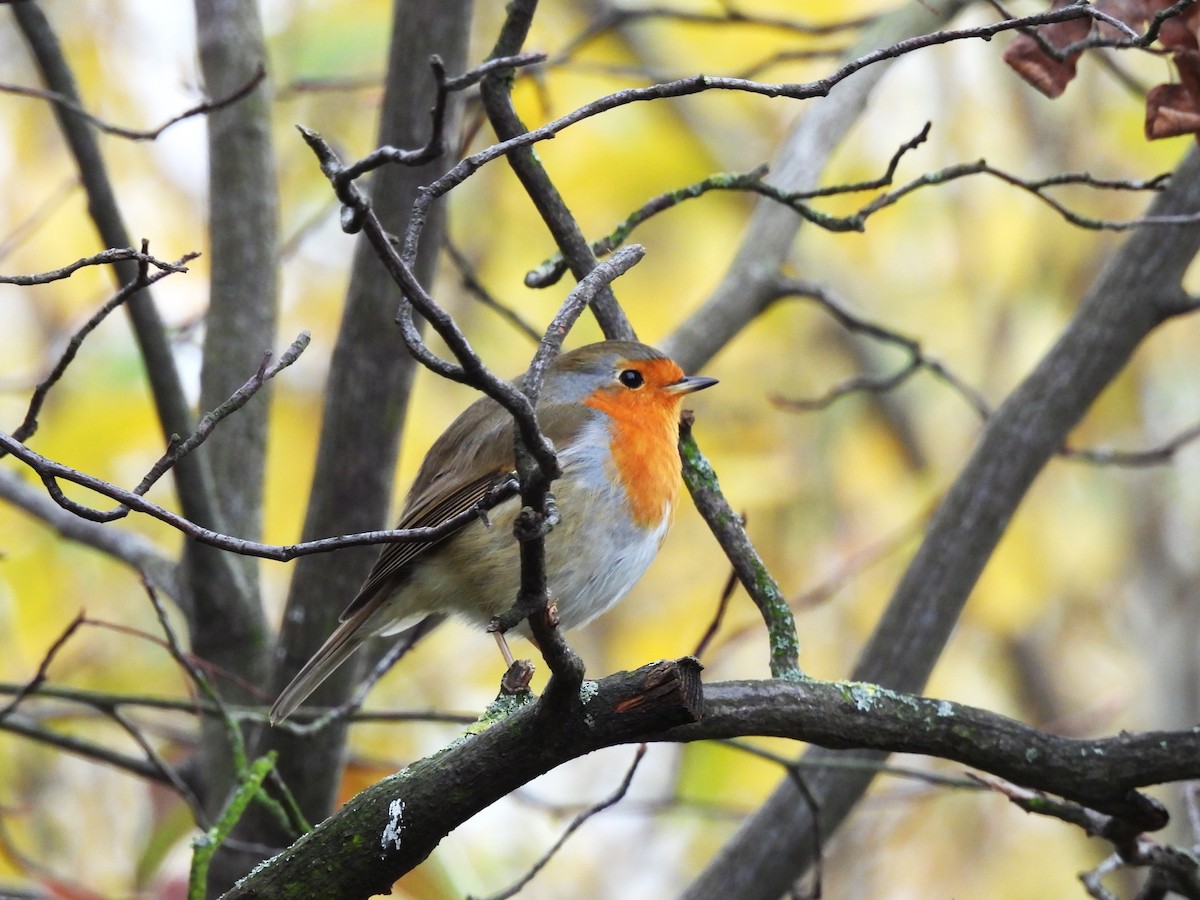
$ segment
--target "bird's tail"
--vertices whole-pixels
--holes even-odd
[[[291,715],[307,697],[366,641],[380,632],[373,629],[366,621],[374,610],[368,606],[353,615],[339,625],[326,641],[301,669],[276,700],[269,713],[269,722],[274,725]],[[385,631],[381,633],[396,636],[398,644],[402,644],[392,660],[394,665],[417,641],[445,619],[444,614],[431,614],[398,632]]]
[[[356,615],[341,623],[319,649],[304,665],[275,701],[269,713],[269,722],[274,725],[286,718],[327,678],[359,648],[372,635],[364,626],[363,618]]]

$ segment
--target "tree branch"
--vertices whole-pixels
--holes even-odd
[[[75,98],[56,91],[33,88],[14,84],[0,83],[0,92],[42,99],[55,104],[83,119],[104,133],[135,141],[154,141],[170,127],[184,120],[225,108],[236,103],[256,88],[266,77],[266,68],[260,65],[249,79],[218,100],[206,100],[173,116],[155,128],[142,130],[128,128],[110,123],[86,110]]]
[[[126,304],[144,362],[162,431],[169,444],[173,435],[191,432],[191,414],[165,330],[149,291],[142,290]],[[91,124],[70,109],[56,103],[54,111],[87,193],[89,214],[105,244],[110,247],[129,247],[131,242]],[[12,5],[13,14],[49,89],[79,105],[79,97],[74,76],[41,5],[25,2]],[[177,482],[181,503],[188,517],[220,529],[210,472],[197,457],[177,469]],[[113,263],[117,284],[131,283],[138,277],[137,263],[130,259]]]
[[[694,662],[682,661],[656,664],[591,683],[585,711],[550,724],[538,719],[542,700],[365,790],[327,821],[241,882],[226,898],[281,898],[298,883],[326,898],[354,898],[381,891],[424,859],[443,836],[471,815],[550,768],[600,748],[624,742],[709,740],[741,735],[775,736],[835,747],[868,747],[895,752],[919,753],[954,760],[1036,789],[1045,790],[1118,819],[1129,833],[1163,827],[1167,818],[1162,806],[1137,790],[1155,784],[1190,779],[1200,773],[1200,734],[1195,731],[1137,733],[1082,740],[1051,735],[990,712],[946,701],[893,693],[872,684],[782,680],[722,683],[705,686],[702,701],[686,699],[697,688]],[[666,728],[671,719],[687,720]]]
[[[1065,442],[1067,435],[1108,383],[1123,369],[1134,350],[1161,322],[1192,305],[1181,287],[1182,276],[1200,248],[1200,226],[1169,229],[1146,228],[1135,230],[1097,278],[1061,338],[988,421],[973,454],[930,521],[924,538],[857,664],[853,678],[914,692],[924,684],[979,576],[1034,478]],[[795,803],[795,789],[785,781],[721,852],[703,876],[689,888],[688,897],[711,897],[730,892],[747,900],[775,898],[800,875],[811,859],[811,817]],[[870,782],[869,775],[829,772],[810,784],[821,805],[824,833],[848,811]],[[1186,214],[1200,208],[1200,154],[1193,150],[1180,165],[1166,190],[1151,204],[1150,215]],[[809,758],[818,763],[825,751],[812,751]]]

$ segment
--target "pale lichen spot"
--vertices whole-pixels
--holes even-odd
[[[872,684],[864,683],[854,683],[850,689],[850,694],[858,710],[863,711],[868,711],[873,707],[875,699],[879,691],[878,687]]]
[[[401,834],[403,826],[403,815],[406,803],[401,799],[393,799],[389,805],[389,820],[382,834],[381,845],[385,850],[392,844],[397,851],[401,846]]]
[[[949,701],[942,700],[937,704],[936,711],[936,715],[939,717],[952,717],[954,714],[954,710],[952,705]]]

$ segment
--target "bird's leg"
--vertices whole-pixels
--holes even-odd
[[[514,657],[509,648],[503,632],[497,629],[492,632],[498,646],[502,654],[507,666],[511,668],[514,663]]]

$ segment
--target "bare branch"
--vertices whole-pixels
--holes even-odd
[[[135,141],[153,141],[170,127],[184,120],[232,105],[253,91],[266,77],[266,68],[260,65],[248,81],[226,96],[217,100],[206,100],[172,117],[156,128],[148,130],[135,130],[112,124],[88,112],[73,98],[56,91],[4,83],[0,83],[0,92],[42,99],[52,102],[61,108],[70,111],[105,133]]]
[[[232,537],[203,527],[136,494],[42,456],[0,431],[0,448],[12,454],[39,474],[55,502],[74,513],[95,522],[111,521],[134,511],[144,513],[173,527],[195,540],[235,553],[280,561],[288,561],[300,556],[326,552],[351,546],[398,542],[429,541],[450,533],[516,493],[516,480],[501,485],[474,507],[435,527],[411,529],[370,531],[285,545],[273,545]],[[58,479],[77,484],[118,502],[121,507],[107,512],[95,510],[66,498],[57,484]]]
[[[1116,848],[1116,854],[1091,873],[1086,873],[1081,877],[1092,896],[1106,896],[1099,878],[1121,868],[1145,868],[1149,870],[1149,880],[1160,884],[1163,890],[1153,896],[1165,896],[1169,891],[1194,900],[1200,899],[1200,866],[1193,852],[1154,841],[1132,829],[1121,819],[1096,812],[1077,803],[1048,796],[1042,791],[1030,790],[997,777],[974,775],[982,784],[1006,797],[1015,805],[1026,812],[1055,818],[1077,826],[1090,836],[1098,836],[1111,842]]]
[[[143,241],[142,252],[122,249],[105,251],[96,256],[83,259],[55,272],[26,277],[46,280],[28,282],[29,284],[44,283],[69,276],[72,272],[84,266],[109,263],[120,259],[137,259],[138,273],[135,279],[122,287],[79,329],[73,334],[58,361],[49,374],[34,390],[25,418],[13,433],[15,439],[25,441],[36,432],[38,425],[37,417],[51,388],[59,381],[76,355],[86,337],[106,319],[108,315],[146,287],[173,273],[188,271],[184,264],[196,258],[198,253],[187,254],[174,263],[163,263],[146,254],[147,242]],[[155,265],[160,271],[148,274],[149,265]],[[0,459],[5,454],[0,450]],[[109,258],[99,259],[109,254]]]
[[[0,724],[0,731],[18,735],[105,766],[120,770],[152,782],[168,784],[163,774],[156,765],[146,760],[125,754],[76,736],[50,730],[20,714],[6,717]]]
[[[589,819],[619,803],[627,794],[639,765],[644,757],[648,745],[643,743],[638,745],[635,755],[620,784],[609,797],[577,815],[554,843],[521,878],[504,890],[489,896],[486,900],[506,900],[515,896],[528,885],[559,851],[570,837]]]
[[[717,173],[693,184],[658,195],[631,214],[609,234],[591,245],[592,252],[598,255],[607,254],[624,242],[636,227],[658,214],[674,207],[687,200],[696,198],[714,190],[748,191],[771,197],[791,206],[801,200],[881,188],[891,184],[895,171],[904,155],[926,141],[932,126],[928,122],[919,133],[895,152],[884,174],[878,178],[868,181],[801,192],[780,192],[766,185],[763,180],[769,169],[764,165],[748,173]],[[525,276],[525,284],[530,287],[545,287],[556,282],[567,270],[560,252]]]
[[[175,791],[186,803],[196,823],[202,827],[206,824],[207,818],[202,805],[192,789],[176,769],[159,754],[139,727],[117,707],[106,710],[107,717],[116,723],[141,749],[148,763],[160,773],[163,782]]]
[[[441,58],[435,55],[429,60],[435,76],[437,88],[430,139],[425,146],[413,151],[391,146],[380,147],[361,159],[344,167],[337,175],[341,182],[348,183],[385,164],[418,166],[434,160],[444,152],[444,130],[447,95],[474,85],[493,72],[508,71],[544,61],[546,55],[539,53],[526,53],[492,59],[455,78],[447,78]]]
[[[878,377],[862,375],[847,379],[817,398],[771,398],[778,407],[799,412],[819,411],[827,408],[844,397],[856,393],[882,393],[895,389],[919,371],[926,371],[950,387],[967,402],[984,423],[992,417],[992,408],[987,400],[943,363],[928,355],[917,340],[862,318],[825,288],[806,282],[780,278],[776,286],[780,296],[795,296],[814,301],[849,331],[865,335],[903,350],[909,358],[892,374]],[[1084,449],[1067,446],[1058,451],[1061,457],[1095,465],[1134,467],[1146,467],[1169,463],[1180,450],[1200,438],[1200,423],[1185,429],[1161,445],[1142,451],[1122,451],[1102,448]]]
[[[184,699],[83,689],[43,682],[27,693],[29,699],[46,699],[88,707],[103,713],[128,708],[177,712],[209,717],[218,717],[224,714],[218,706],[200,697]],[[467,725],[477,721],[477,714],[428,709],[424,710],[387,710],[353,711],[346,717],[355,722],[420,722]],[[264,707],[225,703],[225,711],[239,721],[267,722]],[[286,729],[288,725],[327,714],[328,710],[302,707],[277,728]],[[0,682],[0,696],[14,696],[28,688],[25,683]],[[91,626],[107,625],[88,618],[83,624]],[[165,642],[155,641],[159,646],[165,646]]]
[[[722,13],[706,13],[688,9],[659,6],[636,8],[611,6],[600,15],[592,19],[580,34],[570,39],[552,62],[557,65],[573,56],[582,48],[607,32],[644,21],[663,20],[699,25],[717,26],[742,25],[763,29],[778,30],[794,34],[824,36],[862,28],[875,20],[874,16],[851,18],[825,23],[766,16],[742,11],[722,3],[725,8]]]
[[[406,257],[414,251],[427,210],[435,200],[466,180],[483,166],[495,159],[524,149],[535,143],[552,138],[565,129],[583,120],[631,103],[687,96],[712,90],[745,92],[773,98],[780,97],[800,100],[826,96],[838,84],[864,68],[931,46],[969,39],[989,40],[997,34],[1024,27],[1092,17],[1093,8],[1085,5],[1072,5],[1030,16],[970,28],[942,30],[905,39],[848,62],[823,79],[806,83],[767,83],[728,77],[697,75],[646,87],[625,89],[602,97],[540,127],[517,134],[464,159],[443,176],[426,187],[416,199],[404,243]]]
[[[779,277],[774,284],[775,298],[791,296],[811,300],[828,313],[844,328],[853,333],[861,334],[903,350],[909,359],[892,375],[879,378],[864,376],[853,378],[835,387],[822,397],[809,400],[776,398],[775,402],[782,407],[802,411],[824,409],[845,395],[862,391],[881,392],[893,389],[918,371],[925,370],[948,385],[965,400],[983,421],[991,415],[991,406],[985,398],[942,363],[927,354],[916,339],[908,337],[886,327],[862,318],[827,290],[813,283]]]
[[[540,334],[514,310],[503,304],[491,294],[480,280],[470,261],[452,241],[447,240],[444,247],[458,271],[464,288],[486,307],[495,311],[506,321],[513,325],[520,332],[534,341],[540,340]]]
[[[28,286],[47,283],[67,278],[79,269],[90,266],[107,264],[121,260],[135,260],[142,264],[152,265],[164,273],[188,272],[185,264],[201,254],[197,253],[189,254],[174,263],[163,261],[147,254],[144,249],[140,252],[131,248],[117,248],[106,250],[92,256],[79,259],[68,265],[58,269],[43,273],[31,275],[0,276],[0,283],[14,284],[20,286]]]
[[[851,216],[840,218],[816,214],[790,201],[786,195],[774,197],[821,226],[835,231],[848,230],[865,230],[865,220],[875,213],[898,202],[901,198],[925,186],[943,184],[961,178],[979,174],[988,175],[1027,192],[1051,208],[1069,223],[1085,229],[1104,231],[1127,231],[1146,225],[1180,225],[1200,221],[1200,212],[1160,216],[1150,215],[1127,220],[1111,220],[1085,216],[1075,212],[1046,192],[1046,188],[1067,185],[1081,185],[1106,190],[1147,191],[1162,191],[1170,177],[1169,172],[1144,180],[1118,180],[1097,178],[1088,173],[1065,173],[1036,180],[1028,180],[994,167],[982,159],[973,163],[958,164],[919,177],[895,190],[880,196]]]
[[[1158,465],[1172,461],[1177,453],[1200,437],[1200,422],[1185,429],[1166,442],[1156,447],[1141,451],[1122,451],[1102,448],[1080,449],[1065,447],[1059,452],[1063,457],[1097,465],[1111,465],[1127,467],[1138,467]]]
[[[719,596],[717,607],[709,624],[692,653],[696,658],[702,658],[708,646],[719,631],[733,593],[738,583],[737,571],[731,571]],[[745,521],[744,516],[740,519],[744,527]]]
[[[794,618],[782,592],[751,542],[740,519],[732,510],[722,492],[714,470],[697,445],[691,433],[690,421],[685,417],[680,438],[680,450],[683,461],[683,480],[696,506],[731,563],[737,576],[759,610],[767,629],[770,647],[770,668],[773,678],[792,680],[802,677],[798,661],[799,643]]]
[[[257,372],[249,379],[222,404],[202,417],[195,431],[188,437],[173,444],[167,453],[160,458],[134,490],[135,494],[144,495],[155,482],[181,459],[202,444],[221,420],[240,409],[271,379],[281,371],[294,363],[309,344],[311,339],[309,332],[303,331],[274,364],[269,364],[272,353],[266,352]]]
[[[15,693],[9,702],[0,708],[0,723],[14,713],[22,701],[41,687],[47,678],[50,665],[57,654],[83,623],[84,617],[82,610],[72,620],[55,641],[51,645],[43,657],[34,676]]]

